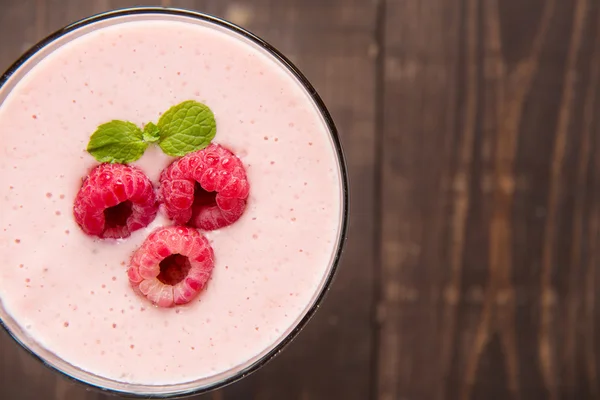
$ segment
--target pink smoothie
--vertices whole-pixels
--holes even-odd
[[[66,36],[52,49],[26,65],[38,62],[24,77],[18,71],[0,91],[0,298],[6,319],[10,319],[41,347],[80,369],[120,382],[152,385],[181,383],[223,375],[243,368],[277,345],[304,316],[323,287],[339,242],[342,191],[338,161],[327,127],[303,86],[273,57],[243,37],[205,22],[179,17],[155,19],[132,17],[114,19],[108,24]],[[89,138],[98,125],[116,118],[140,124],[159,119],[159,114],[175,104],[191,99],[206,103],[216,115],[217,133],[214,141],[234,151],[246,166],[251,190],[246,212],[238,222],[226,228],[206,233],[216,254],[215,270],[205,291],[190,304],[169,309],[155,307],[131,290],[126,271],[131,255],[154,228],[170,224],[161,211],[152,225],[123,240],[102,240],[84,235],[72,216],[73,200],[86,174],[97,163],[85,150]],[[151,147],[137,163],[156,184],[161,170],[173,160]]]

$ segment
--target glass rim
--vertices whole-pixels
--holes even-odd
[[[159,393],[135,393],[104,387],[71,375],[59,367],[47,362],[42,355],[38,354],[13,333],[0,315],[0,325],[19,346],[49,369],[70,380],[104,393],[132,398],[145,398],[174,399],[203,394],[221,388],[238,381],[261,368],[282,351],[300,332],[314,315],[321,304],[330,288],[338,269],[347,235],[349,214],[349,184],[346,161],[337,129],[331,116],[320,96],[309,81],[295,65],[275,47],[251,32],[235,24],[215,16],[197,11],[168,7],[147,7],[143,6],[117,9],[100,13],[81,19],[54,32],[34,45],[15,61],[0,77],[0,90],[9,81],[10,77],[41,50],[64,36],[77,30],[99,22],[115,18],[134,15],[157,14],[186,17],[213,24],[242,36],[264,50],[280,64],[284,66],[300,84],[309,96],[325,124],[329,133],[338,165],[341,191],[341,217],[336,248],[333,252],[330,267],[319,290],[315,294],[313,301],[296,324],[290,326],[291,331],[286,335],[270,350],[240,370],[223,379],[195,388],[178,391]],[[88,375],[96,375],[71,364],[75,368]],[[106,380],[126,384],[106,377],[99,377]],[[165,386],[176,386],[181,384],[170,384]],[[151,385],[138,385],[152,387]]]

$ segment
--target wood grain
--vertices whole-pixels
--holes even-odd
[[[598,165],[590,163],[597,148],[598,118],[594,113],[598,89],[598,2],[582,0],[570,2],[473,0],[404,2],[391,0],[387,3],[385,111],[383,185],[383,256],[381,308],[385,310],[380,329],[378,396],[382,399],[574,399],[597,398],[597,358],[594,334],[598,318],[594,311],[598,244],[597,217]],[[399,19],[412,16],[402,29],[397,27]]]

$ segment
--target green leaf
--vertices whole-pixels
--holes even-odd
[[[157,142],[160,138],[160,134],[159,136],[160,131],[158,127],[154,123],[150,122],[144,127],[143,136],[143,140],[148,143],[152,143]]]
[[[213,114],[209,107],[201,103],[191,100],[182,103],[171,108],[165,112],[158,122],[158,127],[160,131],[160,138],[158,144],[165,153],[171,156],[182,156],[194,151],[207,147],[216,134],[216,122]]]
[[[133,162],[142,156],[148,145],[143,139],[143,132],[134,123],[118,120],[113,121],[100,125],[97,130],[93,133],[87,146],[87,150],[98,162],[125,163]]]

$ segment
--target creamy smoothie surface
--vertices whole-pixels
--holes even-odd
[[[267,53],[237,35],[196,21],[127,21],[95,30],[57,47],[16,84],[0,90],[0,142],[0,300],[7,313],[39,344],[71,364],[98,375],[123,382],[154,385],[187,382],[219,374],[243,364],[275,345],[307,311],[327,274],[337,245],[340,226],[341,191],[336,154],[325,123],[301,85]],[[168,308],[158,308],[132,290],[127,274],[131,256],[154,229],[173,224],[161,211],[150,225],[121,240],[102,239],[84,234],[73,218],[73,201],[85,177],[98,162],[85,151],[91,135],[100,124],[116,119],[130,121],[138,125],[157,120],[160,113],[185,100],[196,100],[211,107],[218,127],[214,142],[232,150],[244,163],[251,188],[246,211],[237,222],[225,228],[205,233],[215,253],[214,270],[205,290],[189,304]],[[161,172],[173,159],[153,146],[136,163],[156,186]]]

